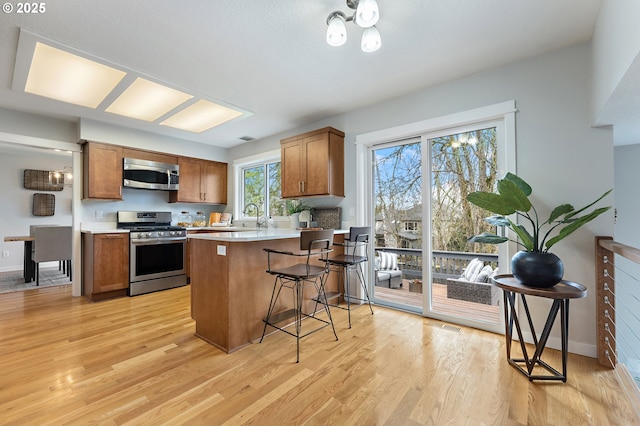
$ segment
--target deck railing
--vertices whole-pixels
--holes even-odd
[[[497,267],[498,259],[498,254],[493,254],[475,253],[465,252],[433,251],[431,263],[433,282],[446,284],[448,278],[456,278],[461,276],[468,263],[475,258],[477,258],[486,264],[490,264],[493,268]],[[375,251],[383,251],[398,254],[398,259],[399,267],[403,274],[403,278],[410,279],[422,279],[423,258],[421,249],[396,248],[382,247],[376,247]]]
[[[616,242],[610,237],[596,237],[596,264],[597,332],[597,360],[602,366],[615,369],[623,387],[635,401],[640,401],[640,249]]]

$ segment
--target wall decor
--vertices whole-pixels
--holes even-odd
[[[54,183],[51,178],[51,172],[47,170],[40,170],[24,169],[24,177],[23,184],[25,189],[37,190],[40,191],[62,191],[64,187],[64,175],[60,176]]]
[[[35,193],[33,196],[33,216],[53,216],[55,212],[55,195],[51,194]]]

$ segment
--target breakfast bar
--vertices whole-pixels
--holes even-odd
[[[239,232],[223,232],[189,235],[191,251],[191,302],[192,316],[196,323],[195,335],[229,354],[261,338],[273,287],[273,277],[266,273],[267,265],[267,256],[263,248],[299,252],[300,230],[271,228]],[[347,231],[337,229],[334,233],[334,242],[342,242]],[[311,306],[315,293],[309,287],[304,295],[305,302]],[[337,291],[335,278],[331,276],[327,286],[327,291]],[[282,259],[275,261],[287,262],[291,260]],[[340,251],[337,245],[333,250]]]

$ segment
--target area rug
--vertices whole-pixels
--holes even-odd
[[[20,271],[7,272],[0,274],[0,294],[18,291],[63,285],[68,284],[72,281],[66,275],[66,274],[54,267],[55,268],[40,268],[40,285],[36,286],[35,280],[25,284],[21,269]]]

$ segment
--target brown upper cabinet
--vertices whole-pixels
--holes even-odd
[[[227,164],[219,162],[198,159],[185,157],[179,157],[178,162],[180,169],[180,178],[179,189],[170,193],[169,202],[185,202],[215,204],[227,204]]]
[[[178,164],[180,168],[179,191],[170,191],[169,202],[188,202],[205,204],[227,204],[227,163],[204,160],[161,153],[89,141],[83,145],[84,165],[84,176],[83,198],[88,199],[101,199],[122,200],[123,168],[123,158],[132,158],[171,164]]]
[[[103,199],[122,200],[123,158],[123,148],[120,146],[90,142],[86,142],[83,147],[84,165],[84,172],[83,198],[88,199]]]
[[[297,198],[309,196],[344,196],[344,133],[331,127],[327,127],[281,140],[282,198]]]
[[[174,155],[136,149],[124,147],[123,150],[123,158],[131,158],[141,160],[152,161],[166,164],[170,164],[174,165],[178,164],[178,157]]]

